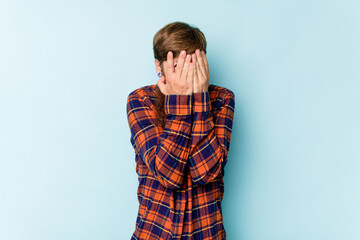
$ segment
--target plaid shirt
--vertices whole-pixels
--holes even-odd
[[[221,204],[224,192],[223,176],[228,154],[230,143],[235,104],[234,93],[226,88],[210,84],[207,92],[195,93],[191,95],[165,95],[165,105],[166,121],[164,129],[155,121],[157,117],[154,107],[156,85],[150,85],[134,90],[128,95],[127,104],[127,114],[131,135],[130,140],[135,152],[136,169],[139,183],[137,194],[139,206],[135,230],[131,238],[132,240],[159,239],[163,240],[174,239],[225,240],[226,235],[223,223]],[[214,117],[208,114],[213,109],[217,109]]]

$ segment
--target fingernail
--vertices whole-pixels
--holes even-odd
[[[185,54],[186,52],[187,51],[183,50],[182,49],[181,54]]]

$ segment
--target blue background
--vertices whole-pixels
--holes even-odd
[[[156,31],[168,23],[179,20],[194,24],[204,32],[208,42],[208,56],[211,76],[210,83],[229,88],[235,93],[236,103],[232,138],[228,163],[225,170],[225,194],[222,205],[228,240],[360,240],[360,107],[360,1],[319,1],[297,0],[259,1],[53,1],[0,1],[0,240],[112,240],[129,239],[134,230],[138,205],[136,194],[138,184],[126,113],[126,97],[132,90],[157,82],[152,49],[152,39]]]

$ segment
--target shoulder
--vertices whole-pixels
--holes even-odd
[[[209,84],[209,92],[210,98],[212,101],[219,100],[217,101],[222,101],[225,99],[229,99],[229,98],[233,100],[235,99],[235,95],[233,91],[225,87],[220,86],[212,84]]]
[[[153,85],[149,85],[143,86],[131,91],[128,95],[128,99],[134,98],[143,99],[147,97],[153,97],[155,94],[155,90],[156,86],[154,83]]]
[[[226,106],[234,110],[235,106],[235,95],[233,91],[225,87],[220,86],[212,84],[209,84],[209,89],[208,87],[210,100],[213,110],[214,108],[215,112],[220,110],[221,109]]]

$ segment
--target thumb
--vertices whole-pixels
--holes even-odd
[[[157,84],[161,92],[165,95],[166,89],[165,77],[164,76],[160,76],[162,77],[157,81]]]

